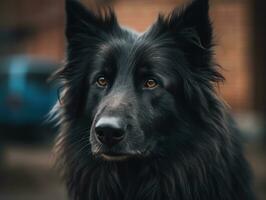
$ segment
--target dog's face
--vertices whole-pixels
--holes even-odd
[[[88,76],[89,90],[87,101],[87,112],[93,119],[90,131],[90,140],[92,147],[92,152],[103,155],[106,159],[122,158],[131,155],[135,155],[143,156],[149,153],[159,140],[163,140],[173,129],[177,120],[175,95],[173,92],[177,90],[178,82],[177,74],[174,73],[174,67],[170,59],[170,55],[174,56],[172,50],[167,46],[171,46],[173,41],[157,42],[145,35],[137,35],[133,33],[125,31],[121,37],[111,36],[109,40],[100,44],[92,67],[92,72]],[[161,127],[170,127],[166,130]]]
[[[197,92],[201,93],[200,85],[204,87],[211,87],[210,82],[220,78],[219,74],[211,66],[211,45],[212,32],[208,14],[208,0],[195,0],[185,9],[181,11],[175,9],[168,18],[160,17],[149,30],[142,34],[121,28],[118,24],[114,15],[111,11],[107,11],[102,16],[98,16],[87,10],[79,2],[71,0],[66,2],[67,14],[67,23],[66,34],[68,41],[68,63],[60,72],[66,84],[64,108],[71,121],[78,121],[79,126],[89,131],[84,134],[89,136],[90,147],[93,154],[107,160],[122,160],[132,157],[142,157],[165,154],[174,145],[188,145],[197,132],[198,124],[197,109],[191,108],[190,100],[199,107],[204,107],[205,100],[203,96],[194,97]]]

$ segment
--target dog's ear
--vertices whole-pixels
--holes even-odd
[[[170,35],[174,37],[179,47],[183,48],[182,50],[187,54],[191,56],[197,56],[197,53],[201,53],[201,50],[209,50],[212,46],[212,26],[209,17],[209,4],[208,0],[191,0],[190,4],[187,5],[182,8],[178,7],[173,10],[168,16],[164,16],[160,15],[156,23],[152,27],[150,31],[153,37],[164,34]]]
[[[167,17],[160,15],[156,23],[152,26],[147,35],[153,38],[160,38],[171,37],[176,43],[175,47],[179,49],[181,54],[182,52],[185,57],[188,64],[187,69],[191,70],[193,74],[198,76],[200,80],[200,78],[204,77],[204,80],[215,82],[223,81],[223,77],[219,72],[217,65],[214,64],[212,59],[213,35],[212,25],[209,16],[209,0],[192,0],[191,3],[181,9],[179,8],[174,9]]]
[[[176,43],[175,47],[180,50],[187,59],[188,64],[188,68],[197,73],[193,74],[198,74],[210,81],[218,82],[224,79],[220,74],[217,69],[217,65],[214,64],[212,60],[213,34],[212,25],[209,16],[209,0],[192,0],[190,4],[181,9],[179,8],[174,9],[169,15],[165,17],[160,15],[156,23],[153,25],[148,33],[150,35],[154,38],[160,38],[169,37],[173,38]]]
[[[89,38],[95,38],[104,37],[105,33],[111,32],[118,27],[116,16],[110,8],[107,8],[100,10],[96,13],[88,9],[77,0],[65,0],[66,18],[66,27],[65,31],[68,42],[70,42],[77,39],[76,36],[83,36]]]
[[[209,17],[209,1],[207,0],[193,0],[190,5],[189,5],[182,10],[181,11],[175,10],[174,10],[170,16],[169,20],[169,24],[173,29],[186,30],[191,30],[195,31],[196,37],[198,37],[198,41],[201,46],[202,44],[202,47],[207,48],[212,44],[212,26]]]
[[[209,0],[193,0],[190,4],[181,9],[179,8],[174,9],[170,15],[165,18],[160,16],[158,20],[158,24],[163,24],[168,30],[178,35],[183,34],[183,36],[195,43],[203,48],[209,48],[212,44],[212,26],[209,17]]]

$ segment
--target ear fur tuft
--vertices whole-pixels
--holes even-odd
[[[118,28],[118,23],[115,15],[111,7],[104,7],[100,9],[99,9],[95,12],[91,10],[88,9],[77,0],[66,0],[65,4],[66,14],[66,36],[68,40],[72,40],[74,36],[82,34],[85,34],[91,37],[95,37],[94,36],[98,37],[102,34],[106,32],[110,32],[114,30],[114,28]]]

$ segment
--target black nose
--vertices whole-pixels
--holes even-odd
[[[96,136],[101,143],[106,145],[110,147],[115,146],[113,145],[117,144],[122,141],[125,135],[125,131],[121,119],[113,117],[103,117],[105,118],[100,118],[98,122],[96,123],[95,130]]]

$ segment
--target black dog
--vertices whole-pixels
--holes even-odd
[[[140,34],[120,27],[111,9],[105,9],[96,14],[88,10],[76,0],[66,0],[67,22],[66,26],[67,48],[67,64],[54,75],[64,83],[60,101],[53,111],[61,128],[57,145],[58,161],[66,181],[69,194],[72,200],[250,200],[254,199],[251,185],[249,168],[243,156],[233,121],[225,107],[215,93],[214,85],[223,79],[212,59],[212,29],[208,14],[209,6],[207,0],[195,0],[183,9],[176,9],[167,17],[162,16],[144,33]]]

